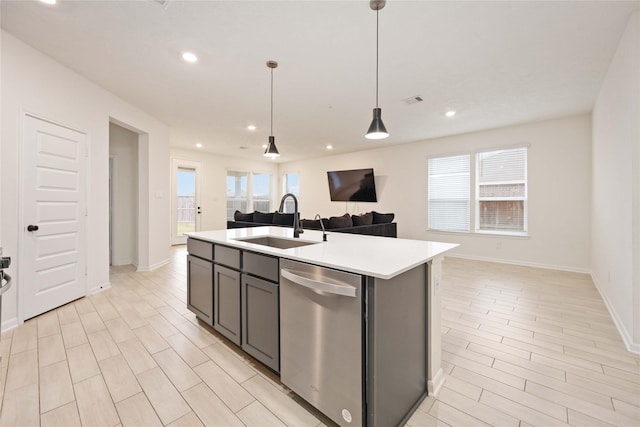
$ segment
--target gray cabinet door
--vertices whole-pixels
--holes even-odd
[[[240,294],[241,290],[240,281],[240,272],[218,265],[214,265],[214,298],[215,306],[213,327],[220,333],[229,339],[237,345],[241,345],[241,335]]]
[[[280,368],[279,347],[279,285],[247,275],[242,275],[242,313],[243,317],[242,328],[242,349],[278,373]]]
[[[211,262],[197,258],[191,255],[187,255],[187,304],[189,309],[196,314],[198,318],[210,325],[213,325],[213,266]]]

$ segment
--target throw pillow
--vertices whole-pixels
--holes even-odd
[[[294,214],[286,214],[278,212],[274,212],[273,217],[272,224],[276,225],[280,225],[293,226],[294,220]]]
[[[342,216],[338,217],[330,217],[328,223],[328,229],[345,228],[352,227],[353,223],[350,215],[347,213]]]
[[[264,224],[272,224],[274,215],[274,213],[263,213],[255,210],[254,215],[254,222]]]
[[[352,216],[353,226],[370,225],[373,223],[373,213],[369,212],[364,214],[358,215],[354,215]]]
[[[304,219],[302,220],[301,221],[301,226],[302,228],[311,229],[318,229],[318,230],[322,229],[321,221],[319,220],[314,220]],[[328,219],[322,217],[322,221],[324,224],[325,229],[328,228]]]
[[[254,220],[254,213],[243,213],[238,210],[236,210],[234,214],[234,220],[240,222],[253,222]]]
[[[385,214],[379,213],[375,211],[372,211],[373,217],[373,224],[391,223],[393,221],[394,217],[394,213],[389,213]]]

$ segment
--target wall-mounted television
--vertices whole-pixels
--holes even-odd
[[[372,167],[367,169],[335,171],[327,171],[331,201],[377,202],[374,174]]]

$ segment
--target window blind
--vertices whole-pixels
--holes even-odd
[[[498,150],[478,153],[477,158],[476,172],[477,176],[476,183],[477,217],[476,226],[477,230],[490,231],[526,232],[527,180],[527,148],[517,148],[515,149]]]
[[[428,164],[428,221],[430,229],[448,231],[469,231],[470,227],[470,155],[462,155],[434,158],[429,159]]]

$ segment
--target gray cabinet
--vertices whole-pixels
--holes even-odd
[[[188,253],[187,302],[188,307],[199,319],[212,326],[218,332],[243,349],[247,353],[278,373],[280,365],[279,352],[279,258],[190,238],[187,242]]]
[[[241,346],[241,318],[240,309],[241,297],[240,272],[220,265],[215,265],[213,277],[214,303],[215,301],[213,328],[236,344]]]
[[[280,369],[279,346],[279,285],[274,283],[245,274],[242,274],[242,349],[278,373]]]
[[[187,255],[187,305],[190,310],[196,314],[196,316],[209,325],[213,325],[213,289],[212,285],[213,271],[213,266],[212,262],[191,255]]]

